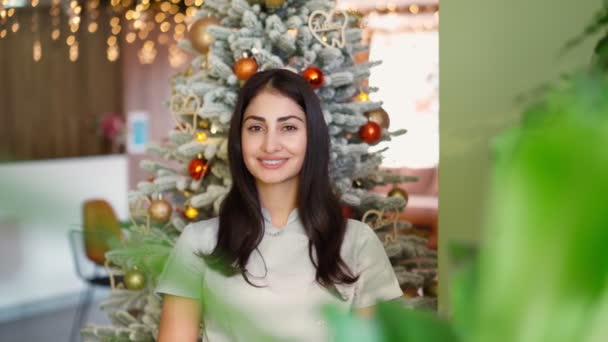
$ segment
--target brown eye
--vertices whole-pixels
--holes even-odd
[[[291,125],[287,125],[283,127],[283,130],[290,132],[293,131],[297,131],[298,128],[295,126]]]
[[[253,132],[258,132],[262,130],[262,127],[257,125],[252,125],[247,128],[248,131]]]

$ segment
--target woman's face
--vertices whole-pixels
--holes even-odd
[[[263,90],[251,100],[244,113],[241,135],[242,153],[245,164],[259,185],[284,184],[292,183],[297,186],[299,172],[302,167],[305,158],[307,142],[306,119],[303,109],[291,99],[275,91]]]

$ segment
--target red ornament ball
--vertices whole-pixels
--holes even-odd
[[[353,218],[353,211],[351,207],[349,206],[343,205],[342,208],[342,216],[345,218]]]
[[[233,70],[238,79],[242,81],[246,81],[247,80],[256,73],[258,69],[258,65],[255,59],[250,57],[246,57],[238,60],[233,66]]]
[[[382,134],[382,130],[381,126],[377,123],[370,120],[369,122],[362,126],[359,131],[359,135],[361,139],[369,144],[373,144],[377,142],[380,138]]]
[[[313,89],[317,89],[321,87],[323,85],[324,81],[324,76],[322,70],[316,67],[312,66],[311,66],[307,68],[302,72],[302,76],[309,82]]]
[[[192,160],[191,160],[188,168],[190,176],[194,179],[198,180],[200,179],[207,174],[208,170],[208,165],[206,160],[204,159],[200,159],[196,158]]]

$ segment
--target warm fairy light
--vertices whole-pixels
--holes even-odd
[[[98,28],[98,24],[95,22],[91,22],[90,24],[89,22],[88,28],[88,32],[92,33],[96,32]]]
[[[168,43],[169,39],[169,37],[166,33],[162,33],[158,35],[158,42],[160,45],[164,45]]]
[[[143,24],[144,23],[140,20],[135,20],[133,23],[133,27],[138,30],[142,28]]]
[[[15,33],[19,30],[20,26],[18,22],[14,22],[11,26],[11,30],[14,34]]]
[[[2,29],[1,31],[0,29],[0,38],[5,38],[7,34],[7,30],[6,29]]]
[[[160,24],[162,22],[166,19],[166,17],[165,13],[159,12],[155,15],[154,19],[156,22]]]
[[[66,43],[68,46],[72,46],[75,42],[75,36],[73,35],[69,35],[66,39]]]
[[[174,31],[178,34],[183,34],[185,32],[186,28],[187,27],[183,24],[178,24],[177,26],[176,24]]]
[[[80,6],[78,6],[74,8],[74,13],[78,15],[81,13],[82,9],[82,7]]]
[[[112,27],[111,31],[113,35],[118,35],[121,31],[121,26],[117,25],[119,26]]]
[[[72,33],[76,33],[78,31],[79,27],[78,25],[70,25],[70,30]]]
[[[119,56],[119,49],[118,45],[111,45],[113,46],[109,46],[106,51],[106,56],[108,60],[108,61],[113,62],[117,60]]]
[[[149,40],[144,43],[144,44],[142,48],[138,51],[138,57],[141,64],[152,64],[154,61],[157,54],[157,50],[155,49],[154,42],[150,40]]]
[[[419,12],[420,9],[418,5],[413,4],[409,6],[409,11],[414,14],[420,13]]]
[[[80,16],[75,16],[70,19],[70,24],[75,25],[79,25],[81,20]]]
[[[0,11],[0,18],[3,19],[7,16],[7,14],[6,9],[5,11],[4,9]]]
[[[129,10],[125,12],[125,18],[128,20],[132,20],[133,18],[133,14],[136,13],[132,10]]]
[[[202,5],[204,1],[202,0],[195,0],[195,6],[199,7],[202,6]]]
[[[173,15],[175,15],[178,11],[179,13],[179,6],[177,5],[171,5],[171,8],[169,9],[169,13]]]
[[[39,4],[39,0],[32,0],[31,2],[31,6],[34,7],[35,7]]]
[[[141,30],[140,32],[139,30],[138,36],[140,40],[145,40],[148,36],[149,32],[146,30]]]
[[[76,41],[74,44],[69,47],[69,59],[72,63],[73,62],[77,61],[79,53],[78,47],[78,43]]]
[[[133,12],[132,18],[136,20],[140,19],[141,17],[141,13],[140,11],[137,11]]]
[[[120,18],[116,17],[112,17],[110,20],[110,24],[112,27],[115,26],[119,25],[120,21]]]
[[[107,45],[110,46],[115,45],[117,42],[117,37],[115,36],[111,36],[107,38]]]
[[[15,9],[13,8],[9,8],[11,9],[8,9],[7,13],[8,17],[12,17],[14,15],[15,11]]]
[[[113,7],[117,7],[120,3],[120,0],[111,0],[111,4]]]
[[[166,2],[161,3],[160,7],[161,11],[166,12],[168,12],[171,7],[171,4],[170,3],[165,1]]]
[[[126,35],[125,39],[127,42],[128,43],[132,43],[134,42],[136,38],[136,34],[134,32],[130,32]]]
[[[56,41],[57,40],[60,38],[60,29],[56,28],[55,30],[54,28],[51,34],[51,36],[52,40]]]
[[[160,26],[160,30],[163,32],[168,32],[171,26],[172,25],[168,22],[163,22]]]
[[[195,0],[184,0],[184,5],[188,7],[193,5],[194,1]]]
[[[186,10],[186,15],[189,17],[191,17],[195,15],[197,11],[198,10],[194,7],[188,7]]]
[[[184,21],[185,17],[183,13],[176,13],[173,19],[176,24],[182,23]]]
[[[39,62],[41,59],[42,55],[41,42],[38,40],[37,39],[34,43],[33,48],[33,58],[35,62]]]

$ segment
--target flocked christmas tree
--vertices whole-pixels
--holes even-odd
[[[336,10],[334,0],[205,0],[189,29],[189,38],[180,42],[182,48],[196,56],[187,70],[175,76],[172,82],[172,95],[167,104],[176,122],[176,127],[170,131],[168,144],[149,146],[149,152],[159,156],[167,162],[143,161],[140,167],[154,174],[153,179],[141,182],[129,195],[131,221],[125,232],[126,238],[106,255],[108,264],[118,275],[109,298],[100,305],[112,321],[112,326],[89,326],[82,331],[86,341],[153,341],[157,335],[162,298],[154,292],[155,282],[176,239],[188,223],[216,216],[231,183],[227,160],[227,138],[228,126],[240,86],[255,72],[272,68],[287,68],[305,77],[320,97],[331,137],[330,174],[334,188],[342,202],[344,216],[366,221],[376,230],[392,262],[402,288],[421,288],[431,283],[436,275],[436,254],[425,247],[425,239],[399,233],[412,227],[409,223],[396,220],[407,203],[407,193],[397,187],[387,196],[370,191],[374,186],[414,180],[380,170],[383,150],[373,149],[375,144],[406,131],[388,132],[389,119],[380,102],[369,101],[369,96],[377,89],[366,86],[370,71],[379,61],[355,63],[355,55],[369,49],[363,44],[359,16],[350,12]],[[419,298],[410,301],[412,307],[422,304]]]

